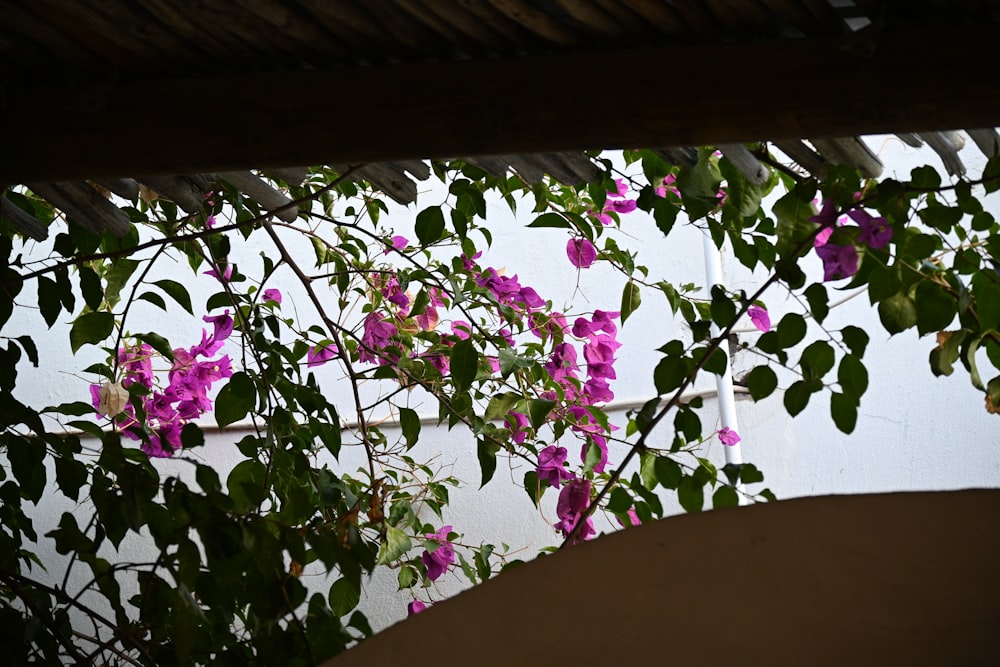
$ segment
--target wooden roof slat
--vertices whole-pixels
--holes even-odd
[[[883,165],[878,158],[862,140],[854,137],[845,138],[811,139],[809,140],[823,156],[827,158],[830,162],[849,165],[859,169],[866,178],[876,178],[883,172]]]
[[[234,11],[234,4],[229,0],[198,0],[198,10],[201,20],[214,28],[205,38],[214,38],[215,33],[227,33],[227,42],[234,48],[239,48],[249,62],[256,63],[258,68],[275,69],[283,67],[298,67],[316,55],[310,51],[306,53],[303,46],[294,39],[286,35],[250,8],[243,8],[239,11]],[[266,35],[266,39],[261,39],[261,35]]]
[[[526,48],[532,44],[536,44],[542,39],[537,35],[512,19],[485,0],[458,0],[457,4],[473,15],[480,21],[489,26],[496,31],[514,46],[521,48]]]
[[[575,178],[572,182],[568,183],[575,185],[581,183],[593,181],[601,175],[602,170],[593,163],[588,156],[582,153],[576,153],[560,152],[553,155],[558,159],[571,171]]]
[[[315,56],[344,58],[350,55],[350,50],[339,45],[317,22],[309,21],[295,10],[296,5],[276,0],[256,0],[244,4],[246,10],[251,11],[281,33]]]
[[[781,17],[796,27],[805,35],[813,35],[818,34],[817,28],[822,26],[815,16],[805,8],[799,0],[760,0],[766,7],[777,16]]]
[[[288,167],[267,170],[269,174],[281,180],[290,185],[299,185],[305,181],[309,173],[309,167]]]
[[[568,15],[581,24],[593,35],[618,39],[628,36],[629,32],[616,17],[604,11],[599,5],[587,0],[554,0]]]
[[[131,229],[131,223],[125,213],[86,183],[68,182],[58,183],[27,183],[30,190],[45,199],[63,212],[75,222],[94,234],[100,234],[106,230],[120,237],[125,236]]]
[[[799,140],[784,140],[774,142],[775,146],[784,153],[803,169],[810,173],[822,175],[829,165],[829,161],[803,142]]]
[[[383,53],[384,61],[398,56],[398,45],[391,42],[384,33],[379,31],[360,10],[344,0],[334,3],[327,0],[298,0],[301,7],[306,11],[330,33],[356,51],[356,55],[375,60],[373,51],[376,47],[382,49],[389,49]]]
[[[404,169],[417,179],[422,181],[430,178],[431,172],[429,165],[425,161],[419,160],[403,160],[390,162],[395,168]]]
[[[1000,136],[995,128],[975,128],[966,130],[967,132],[982,153],[988,157],[992,157],[996,155],[1000,152]]]
[[[33,216],[23,210],[4,196],[0,196],[0,220],[6,221],[22,234],[37,241],[43,241],[48,238],[48,230],[42,223]]]
[[[239,190],[257,201],[268,211],[279,210],[275,215],[282,220],[289,223],[294,222],[298,216],[298,207],[292,207],[284,208],[293,201],[250,172],[242,171],[234,172],[219,172],[216,176],[226,181]]]
[[[510,164],[505,160],[498,156],[476,156],[474,157],[463,157],[459,158],[461,161],[466,162],[483,170],[493,176],[500,178],[505,176],[510,169]]]
[[[214,30],[210,38],[206,39],[204,26],[197,23],[188,9],[171,0],[144,0],[144,9],[166,29],[173,29],[179,38],[184,40],[191,50],[200,53],[225,67],[233,67],[246,62],[245,57],[249,47],[241,43],[240,47],[234,49],[225,30]]]
[[[417,200],[417,189],[415,183],[405,176],[403,172],[386,163],[374,163],[366,165],[355,172],[360,177],[370,182],[399,204],[407,205]]]
[[[947,134],[943,132],[922,132],[919,136],[926,142],[930,148],[936,152],[941,159],[949,175],[956,176],[963,176],[966,172],[966,168],[958,154],[958,151],[961,147]]]
[[[193,214],[204,209],[204,203],[202,199],[203,192],[191,183],[180,176],[170,175],[146,175],[136,177],[137,181],[146,186],[158,195],[170,200],[177,204],[186,214]]]
[[[435,2],[419,2],[419,0],[395,0],[395,4],[400,10],[420,23],[437,35],[452,44],[465,55],[473,57],[481,55],[490,50],[504,48],[503,40],[489,30],[487,26],[471,21],[462,21],[456,17],[468,17],[465,11],[458,5],[445,5]],[[462,28],[454,24],[461,21]]]
[[[101,63],[93,50],[78,42],[74,34],[64,32],[51,22],[39,17],[29,10],[22,9],[15,3],[7,3],[3,9],[3,20],[7,27],[23,37],[36,43],[43,49],[72,70],[93,67]]]
[[[404,17],[394,5],[384,3],[365,3],[366,9],[371,13],[373,22],[382,30],[386,31],[389,35],[420,54],[425,58],[430,57],[441,57],[451,54],[456,50],[454,46],[430,29],[421,23],[417,23]]]
[[[116,21],[107,17],[102,6],[76,2],[59,2],[55,0],[35,0],[30,7],[39,16],[62,31],[72,35],[103,59],[108,67],[127,72],[142,70],[157,71],[167,51],[161,51],[154,40],[133,34],[134,23],[128,19],[129,12],[125,9],[124,25],[120,26]],[[170,58],[184,61],[193,62],[186,53],[170,54]]]
[[[652,24],[660,31],[670,36],[686,42],[692,41],[692,36],[683,19],[673,6],[656,0],[608,0],[612,2],[620,2]]]
[[[106,178],[95,181],[98,185],[104,188],[118,196],[130,201],[135,201],[139,195],[139,185],[135,180],[122,178]]]
[[[566,46],[578,45],[586,41],[587,37],[563,24],[527,0],[488,0],[492,5],[512,20],[541,37],[555,44]]]
[[[613,14],[629,35],[639,36],[646,39],[661,34],[656,25],[651,21],[638,14],[626,3],[621,0],[596,0],[596,4],[602,8],[608,14]]]

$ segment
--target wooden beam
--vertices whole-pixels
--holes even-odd
[[[84,90],[28,90],[9,88],[0,115],[0,183],[178,173],[230,171],[247,168],[626,147],[682,145],[1000,126],[1000,63],[993,40],[998,25],[973,25],[869,29],[849,36],[704,45],[542,57],[463,61],[165,80],[122,81]]]

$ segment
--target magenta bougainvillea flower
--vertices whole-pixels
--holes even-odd
[[[377,313],[373,312],[366,317],[364,325],[364,332],[359,350],[359,358],[360,362],[379,361],[383,358],[379,355],[390,343],[390,338],[398,333],[397,327],[386,318]]]
[[[272,289],[265,289],[262,295],[264,302],[274,302],[280,305],[282,302],[282,295],[279,289],[270,288]]]
[[[455,560],[454,548],[448,540],[448,535],[452,530],[452,525],[446,525],[436,532],[424,535],[427,540],[437,542],[439,546],[432,551],[426,550],[421,554],[421,559],[427,569],[427,575],[430,580],[435,580],[441,576]]]
[[[826,243],[816,248],[817,254],[824,263],[824,282],[827,281],[849,277],[857,272],[859,259],[856,247],[852,244],[848,245],[841,245],[830,243]]]
[[[593,264],[596,259],[597,255],[596,249],[590,241],[584,238],[572,238],[567,242],[566,251],[569,260],[573,266],[582,269],[588,268]]]
[[[855,209],[848,212],[848,216],[860,226],[860,231],[857,241],[874,249],[882,248],[892,239],[893,231],[884,217],[874,217],[862,209]]]
[[[336,345],[332,343],[327,343],[329,344],[312,346],[307,353],[307,367],[314,367],[322,365],[336,357],[338,353],[338,349]]]
[[[550,445],[539,452],[538,457],[537,477],[539,481],[545,481],[554,488],[560,488],[562,482],[573,478],[572,473],[564,467],[567,460],[567,448]]]
[[[771,323],[767,309],[754,305],[748,309],[747,314],[756,328],[765,333],[771,330]]]
[[[559,520],[555,527],[567,537],[571,534],[583,517],[591,501],[591,484],[589,480],[573,479],[564,486],[560,492],[557,504],[557,516]],[[595,533],[591,517],[587,517],[582,525],[575,541],[585,540]]]
[[[525,440],[529,432],[529,421],[526,415],[522,413],[514,411],[510,411],[505,419],[506,423],[512,434],[512,440],[517,444],[522,444]]]
[[[398,251],[401,251],[407,247],[409,243],[407,237],[396,235],[390,239],[384,252],[386,255],[394,249]]]
[[[655,195],[662,198],[666,197],[667,193],[669,192],[678,197],[680,197],[680,193],[675,185],[676,177],[674,174],[670,174],[663,178],[661,186],[654,188]]]
[[[407,617],[412,616],[426,610],[426,604],[416,598],[407,605]]]
[[[737,432],[728,427],[724,427],[718,431],[718,435],[720,440],[724,445],[733,446],[737,444],[741,441],[741,438]]]

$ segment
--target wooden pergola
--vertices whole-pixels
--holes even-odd
[[[142,0],[2,0],[0,8],[0,184],[211,172],[335,163],[365,163],[441,157],[500,155],[624,147],[683,146],[766,140],[843,137],[882,132],[915,132],[1000,126],[1000,61],[993,44],[1000,20],[999,4],[990,0],[668,0],[244,0]]]
[[[668,152],[702,144],[777,141],[822,161],[858,135],[887,132],[947,144],[946,130],[988,128],[979,146],[988,153],[1000,119],[1000,1],[981,0],[0,0],[0,186],[24,183],[57,205],[101,208],[90,181],[110,183],[129,194],[137,179],[181,203],[207,176],[221,175],[246,192],[263,184],[255,173],[322,164],[370,164],[366,179],[396,183],[404,201],[407,187],[392,174],[421,177],[425,158],[467,157],[490,169],[565,170],[563,178],[583,177],[585,149],[657,146]],[[951,495],[803,501],[687,517],[642,527],[540,560],[428,612],[343,656],[332,664],[437,663],[446,655],[437,645],[418,652],[418,641],[452,641],[464,631],[469,664],[522,664],[573,658],[574,664],[609,664],[609,658],[759,664],[891,664],[902,660],[977,663],[994,660],[992,638],[998,620],[996,492]],[[745,614],[716,619],[702,580],[674,578],[691,556],[708,565],[749,559],[754,567],[713,580],[721,597]],[[666,623],[680,637],[670,649],[606,637],[601,615],[617,633],[647,639]],[[604,576],[602,606],[588,612],[589,597],[572,588],[574,580]],[[547,632],[579,648],[568,652],[527,632]],[[93,227],[121,232],[127,222],[111,217]],[[666,547],[668,539],[695,551],[679,554]],[[720,641],[726,623],[738,631]]]

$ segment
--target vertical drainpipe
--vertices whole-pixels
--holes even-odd
[[[718,349],[726,355],[727,361],[724,374],[716,377],[717,393],[721,425],[739,433],[731,368],[728,343],[724,341]],[[721,253],[707,232],[703,238],[703,247],[708,295],[711,299],[711,288],[715,285],[724,286]],[[739,464],[743,463],[740,443],[730,446],[723,445],[726,463]],[[737,487],[740,504],[746,504],[744,484],[740,483]],[[711,325],[711,333],[713,337],[718,336],[720,331],[714,321]]]

